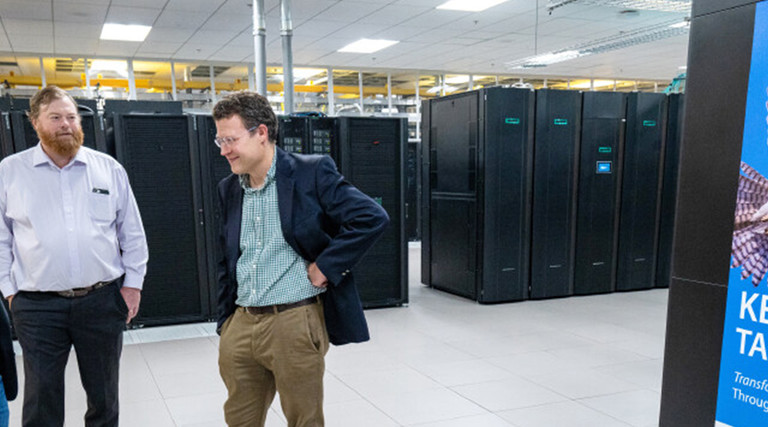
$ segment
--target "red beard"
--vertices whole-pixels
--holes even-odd
[[[38,130],[38,136],[45,147],[51,150],[58,155],[65,157],[73,157],[82,145],[84,137],[82,130],[79,127],[71,129],[69,133],[59,132],[55,134],[40,130]]]

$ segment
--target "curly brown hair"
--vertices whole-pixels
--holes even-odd
[[[235,115],[239,116],[242,120],[246,128],[249,128],[263,124],[267,127],[269,140],[273,143],[276,142],[278,134],[278,122],[275,114],[267,99],[263,96],[257,93],[248,91],[241,91],[226,96],[217,102],[213,109],[213,119],[216,121],[229,118]]]

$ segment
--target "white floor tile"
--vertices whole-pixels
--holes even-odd
[[[502,412],[498,414],[515,426],[522,427],[628,427],[629,425],[602,413],[572,401],[568,401]]]
[[[412,393],[404,393],[399,395],[384,397],[379,397],[371,400],[372,404],[388,415],[401,425],[408,426],[482,414],[486,412],[483,408],[448,389],[441,388]]]
[[[531,377],[530,380],[538,384],[551,390],[557,390],[557,392],[572,399],[601,396],[640,389],[637,385],[631,383],[606,374],[601,373],[597,370],[577,370],[579,371],[563,372]]]
[[[452,387],[454,391],[490,411],[495,412],[569,400],[568,398],[551,390],[521,378],[510,378],[508,379],[464,386]]]
[[[647,390],[640,390],[630,392],[614,394],[605,396],[580,400],[579,402],[585,405],[616,418],[636,427],[644,427],[650,425],[657,424],[659,420],[660,400],[660,394],[656,392]]]

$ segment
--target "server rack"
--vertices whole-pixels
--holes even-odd
[[[307,140],[309,134],[307,117],[291,116],[278,116],[278,146],[288,152],[297,153],[309,153],[309,143]]]
[[[672,255],[672,247],[674,231],[674,220],[676,211],[677,191],[677,182],[679,166],[683,124],[684,96],[680,94],[670,94],[668,98],[668,117],[661,192],[659,226],[658,249],[656,280],[655,287],[669,287],[671,271]]]
[[[531,239],[531,265],[530,298],[542,298],[572,295],[573,291],[577,188],[581,119],[581,93],[576,91],[545,90],[536,91],[536,109],[533,172],[533,189]]]
[[[583,96],[582,119],[582,136],[580,154],[580,165],[578,190],[574,288],[574,293],[579,295],[612,292],[616,289],[616,275],[620,197],[622,172],[621,163],[625,130],[626,94],[611,92],[585,92]]]
[[[353,270],[363,306],[367,308],[400,305],[408,303],[407,256],[407,244],[404,233],[403,148],[407,139],[407,120],[398,118],[339,117],[338,122],[338,140],[337,163],[342,174],[356,187],[379,202],[389,215],[390,224],[384,233]],[[315,127],[320,132],[312,134],[313,150],[319,149],[333,151],[327,128]],[[320,121],[317,125],[329,123]]]
[[[2,159],[15,153],[13,142],[13,134],[10,116],[10,112],[2,111],[0,114],[0,119],[3,123],[0,123],[0,151],[2,155]]]
[[[667,110],[666,95],[653,93],[630,93],[627,102],[627,122],[624,151],[622,192],[620,215],[617,277],[617,290],[627,290],[651,288],[655,285],[660,205],[660,188],[663,159]]]
[[[204,251],[207,268],[206,278],[208,293],[208,300],[211,317],[217,313],[217,296],[218,288],[217,271],[218,261],[223,256],[219,239],[223,216],[218,196],[218,183],[232,173],[228,161],[220,154],[220,150],[213,142],[217,132],[213,118],[209,115],[196,115],[192,117],[194,126],[196,143],[200,164],[201,198],[197,207],[197,212],[202,212],[204,229]]]
[[[420,231],[421,237],[421,262],[420,271],[421,283],[430,286],[432,282],[431,273],[431,241],[430,226],[431,212],[430,208],[431,202],[430,160],[433,152],[430,143],[430,132],[432,132],[430,106],[430,100],[422,101],[421,114],[421,129],[420,133],[422,137],[421,146],[421,191],[420,195],[421,207]]]
[[[422,114],[428,127],[423,135],[429,151],[429,174],[424,191],[429,197],[429,221],[423,230],[429,255],[427,280],[430,286],[487,303],[525,299],[528,295],[529,277],[530,212],[534,104],[533,91],[520,89],[491,88],[430,100]]]
[[[420,226],[421,220],[420,195],[421,187],[420,183],[421,167],[421,142],[408,142],[407,145],[405,165],[405,191],[405,234],[408,241],[420,241]]]
[[[160,115],[118,114],[113,117],[117,158],[124,166],[130,178],[133,191],[140,209],[149,247],[150,259],[144,284],[142,309],[134,322],[140,325],[153,325],[206,320],[211,316],[204,249],[203,219],[197,207],[201,205],[201,190],[198,151],[192,138],[193,124],[191,119],[183,115]]]

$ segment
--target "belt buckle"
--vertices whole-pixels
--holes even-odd
[[[74,289],[70,291],[73,298],[74,297],[81,297],[86,295],[89,293],[90,289],[84,288],[82,289]]]
[[[60,295],[67,298],[71,298],[76,296],[75,291],[71,289],[67,290],[58,292],[59,294]]]

